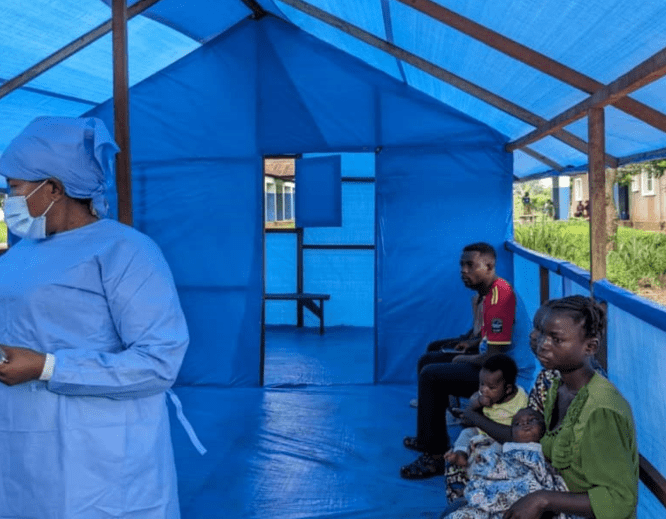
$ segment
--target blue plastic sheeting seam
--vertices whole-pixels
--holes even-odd
[[[552,169],[545,171],[519,177],[519,182],[524,182],[556,176],[569,176],[575,173],[587,173],[589,169],[589,165],[587,163],[575,166],[568,166],[564,167],[560,170],[556,170]],[[661,155],[655,152],[657,158],[661,157]],[[620,164],[622,164],[622,160],[620,157]]]
[[[616,286],[606,280],[600,280],[594,284],[594,293],[596,297],[614,305],[621,309],[661,330],[666,331],[666,308],[644,299],[626,290]]]
[[[527,249],[514,241],[505,241],[505,249],[521,256],[548,269],[549,270],[558,273],[560,272],[560,266],[563,262],[540,253]]]

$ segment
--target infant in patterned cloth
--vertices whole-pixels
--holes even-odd
[[[568,491],[567,487],[563,479],[545,459],[539,442],[545,431],[544,417],[538,412],[530,408],[525,408],[518,411],[512,419],[512,442],[501,444],[486,436],[477,436],[472,439],[468,473],[469,480],[464,491],[464,497],[453,503],[449,510],[459,505],[457,510],[444,513],[443,519],[501,519],[507,509],[520,498],[538,490]],[[559,514],[556,519],[575,519],[576,516]]]

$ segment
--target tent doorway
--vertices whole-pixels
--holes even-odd
[[[374,153],[346,153],[341,155],[320,154],[295,157],[266,157],[264,161],[264,306],[262,332],[262,383],[268,386],[373,383],[375,376],[375,214]],[[307,294],[325,297],[308,299]]]

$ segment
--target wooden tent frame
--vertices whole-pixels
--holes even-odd
[[[128,9],[124,0],[112,0],[112,18],[99,25],[0,86],[0,99],[32,80],[113,30],[113,73],[114,117],[115,137],[121,151],[116,155],[116,184],[118,192],[118,211],[119,221],[132,226],[131,167],[129,141],[129,105],[127,59],[127,21],[157,3],[160,0],[140,0]]]
[[[506,151],[520,150],[550,167],[557,173],[565,169],[553,160],[527,147],[531,143],[551,135],[575,149],[588,155],[588,161],[591,213],[590,222],[590,287],[592,291],[594,282],[606,277],[605,167],[615,168],[624,162],[637,161],[650,154],[640,154],[620,159],[605,153],[605,132],[604,107],[610,104],[649,125],[666,133],[666,115],[629,97],[630,93],[666,75],[666,48],[660,51],[614,81],[606,85],[429,0],[396,0],[507,55],[588,94],[586,99],[551,119],[547,120],[416,55],[301,0],[279,0],[395,57],[445,82],[534,127],[533,131],[507,144]],[[129,95],[127,57],[127,21],[157,3],[160,0],[140,0],[128,8],[125,0],[112,0],[112,18],[88,32],[0,86],[0,99],[22,86],[106,34],[113,32],[113,82],[115,138],[121,150],[116,159],[116,175],[119,221],[132,226],[131,162],[129,124]],[[646,459],[640,456],[640,478],[661,503],[666,507],[666,480]],[[588,116],[588,142],[564,130],[565,125]],[[256,0],[239,0],[251,10],[253,19],[262,18],[267,13]],[[548,286],[541,275],[541,290]]]

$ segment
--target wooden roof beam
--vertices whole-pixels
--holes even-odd
[[[536,151],[526,146],[522,148],[521,147],[520,151],[542,163],[550,167],[555,171],[559,172],[563,171],[564,167],[559,164],[551,159]]]
[[[263,18],[266,14],[266,12],[256,0],[241,0],[253,13],[252,17],[257,20]]]
[[[97,40],[111,31],[112,27],[112,18],[83,35],[20,74],[16,76],[0,86],[0,99],[19,88],[69,57]],[[141,13],[158,2],[160,0],[139,0],[138,2],[127,8],[127,18],[128,20]]]
[[[507,150],[512,151],[547,136],[573,122],[586,116],[589,110],[593,108],[602,108],[612,103],[616,100],[666,75],[666,47],[613,82],[604,87],[591,96],[555,117],[532,132],[508,144]]]
[[[605,86],[599,82],[528,47],[506,37],[429,0],[397,0],[505,54],[588,94],[593,94]],[[614,100],[613,105],[628,114],[666,133],[666,114],[628,97]]]
[[[331,14],[301,0],[280,0],[281,2],[301,11],[395,57],[471,95],[508,114],[535,127],[543,126],[547,120],[519,106],[432,63],[370,33]],[[554,137],[586,155],[588,148],[586,141],[564,130],[552,133]],[[617,167],[618,158],[606,154],[606,162],[609,167]]]
[[[666,157],[666,146],[661,148],[656,149],[646,152],[642,152],[621,157],[619,157],[619,166],[621,167],[627,164],[642,162],[659,159]]]

